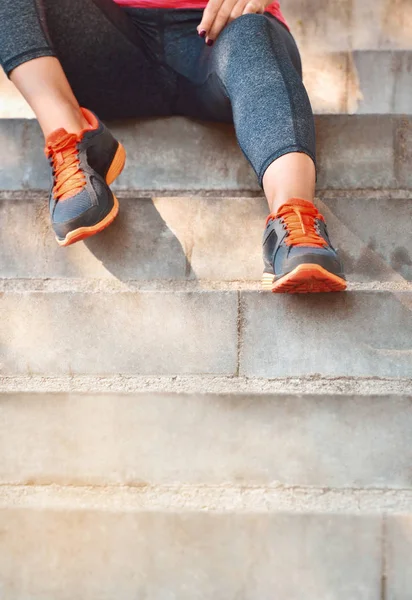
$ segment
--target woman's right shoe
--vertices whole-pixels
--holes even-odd
[[[126,155],[123,147],[91,111],[81,109],[90,127],[77,134],[70,134],[64,129],[59,129],[52,133],[46,140],[45,154],[49,160],[52,171],[53,183],[49,203],[52,224],[59,246],[67,246],[98,233],[110,225],[117,216],[119,208],[118,201],[108,186],[119,176],[124,167]]]
[[[262,281],[264,289],[277,293],[307,293],[345,291],[347,285],[343,271],[343,267],[336,251],[332,246],[328,234],[324,218],[312,203],[305,200],[293,199],[281,206],[277,213],[268,216],[263,241],[263,248],[265,269]]]

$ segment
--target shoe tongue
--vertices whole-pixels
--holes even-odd
[[[311,208],[311,209],[315,208],[313,203],[309,201],[302,199],[297,198],[293,198],[284,203],[281,208],[284,206],[291,206],[295,207],[297,206],[307,208]]]
[[[294,209],[298,208],[305,209],[312,214],[316,214],[317,210],[313,203],[309,201],[302,199],[296,198],[292,198],[280,206],[275,218],[277,218]],[[306,210],[302,210],[303,213]]]
[[[46,140],[46,145],[49,145],[54,146],[60,143],[66,139],[69,135],[67,131],[63,128],[61,128],[56,130],[49,135]]]

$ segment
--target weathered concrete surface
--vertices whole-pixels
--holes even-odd
[[[412,397],[390,396],[371,396],[227,395],[205,395],[151,394],[143,393],[129,395],[39,394],[0,394],[0,484],[121,485],[167,485],[179,483],[205,485],[230,484],[245,486],[281,484],[285,486],[314,486],[320,488],[371,488],[412,489],[412,451],[410,440],[412,429]]]
[[[111,227],[101,234],[90,239],[84,244],[76,244],[64,251],[57,245],[51,226],[46,192],[42,198],[23,197],[17,200],[0,200],[0,220],[2,227],[0,238],[0,277],[31,278],[109,278],[141,280],[165,279],[182,280],[190,276],[190,267],[186,256],[190,256],[194,234],[193,225],[202,205],[205,211],[207,202],[196,198],[137,198],[120,200],[121,209],[118,217]]]
[[[256,178],[237,145],[232,127],[193,121],[182,118],[170,118],[112,124],[113,131],[125,145],[128,153],[128,163],[115,188],[123,190],[249,190],[258,191]],[[355,116],[322,115],[317,118],[319,171],[318,188],[323,189],[394,189],[411,187],[411,171],[407,165],[411,152],[412,138],[410,134],[412,117],[359,115]],[[3,120],[0,124],[0,189],[7,190],[36,189],[49,189],[48,167],[42,151],[43,140],[35,121]]]
[[[403,181],[406,188],[412,188],[412,170],[411,166],[412,162],[412,120],[405,116],[403,119],[403,126],[398,128],[395,133],[395,145],[399,150],[399,159],[396,166],[397,176]]]
[[[373,197],[373,193],[363,197],[355,192],[348,197],[340,197],[326,192],[316,204],[325,217],[334,246],[338,248],[349,280],[356,281],[399,281],[412,279],[412,243],[409,224],[412,218],[412,202],[410,198],[389,197],[385,193],[379,198]]]
[[[287,297],[255,292],[246,292],[241,294],[242,341],[240,359],[240,374],[267,378],[316,374],[327,376],[350,376],[412,377],[412,295],[405,293],[392,294],[388,293],[364,292]]]
[[[331,51],[364,50],[381,50],[412,49],[412,8],[410,0],[340,0],[334,3],[327,0],[288,0],[282,2],[282,9],[300,46],[303,51],[322,48]]]
[[[386,596],[387,600],[410,600],[412,587],[412,517],[409,515],[407,516],[388,517],[386,524],[386,542],[385,546],[386,564]]]
[[[403,179],[397,177],[396,165],[400,159],[399,150],[394,143],[395,129],[405,126],[402,118],[375,116],[329,116],[324,119],[318,118],[317,123],[317,140],[319,172],[318,183],[318,188],[351,189],[369,188],[374,189],[404,187]]]
[[[326,376],[343,376],[412,377],[412,295],[407,292],[365,292],[289,297],[251,291],[241,293],[241,312],[237,313],[238,293],[234,291],[152,292],[103,291],[87,292],[31,292],[22,288],[21,292],[4,292],[0,300],[0,311],[4,317],[0,323],[2,375],[111,375],[119,373],[127,375],[232,374],[237,372],[237,355],[240,342],[240,374],[249,377],[283,377],[319,374]]]
[[[409,0],[354,0],[351,16],[351,42],[354,49],[408,49],[412,49],[412,6]],[[328,0],[322,0],[322,4],[326,8]],[[345,0],[345,3],[351,4],[351,0]]]
[[[378,52],[370,51],[356,51],[353,56],[353,70],[357,77],[359,87],[356,90],[356,82],[352,88],[361,95],[355,111],[359,114],[369,114],[374,113],[385,114],[389,113],[396,114],[412,114],[412,51],[382,51]],[[355,108],[356,103],[354,98],[351,104]]]
[[[412,52],[408,50],[356,50],[352,52],[322,52],[322,48],[311,51],[302,52],[304,80],[315,114],[412,114],[412,96],[410,92],[412,84]]]
[[[239,598],[246,600],[272,600],[276,598],[302,600],[302,588],[307,600],[331,599],[336,600],[377,600],[380,592],[381,564],[380,519],[372,517],[262,514],[251,515],[191,513],[123,512],[120,508],[116,511],[52,510],[44,506],[43,510],[21,510],[5,509],[0,511],[0,588],[6,600],[71,600],[76,597],[86,600],[101,600],[146,598],[152,600],[175,598],[182,600],[225,600]]]
[[[129,292],[101,294],[51,293],[3,294],[0,300],[0,358],[2,374],[25,373],[41,373],[48,375],[68,373],[77,374],[131,373],[150,374],[188,374],[201,373],[234,374],[237,368],[237,294],[221,292],[203,293],[178,292],[138,293]]]
[[[137,280],[141,281],[168,280],[258,281],[263,269],[261,246],[262,233],[267,212],[267,204],[263,198],[204,198],[198,196],[166,198],[122,198],[120,216],[109,229],[84,243],[62,250],[56,243],[51,229],[46,196],[33,198],[22,195],[17,199],[0,200],[0,278],[56,278]],[[409,196],[401,198],[384,194],[359,195],[355,192],[350,195],[323,194],[318,206],[326,218],[333,243],[339,250],[343,259],[346,274],[351,281],[393,281],[412,280],[412,202]]]

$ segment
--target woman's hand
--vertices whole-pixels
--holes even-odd
[[[274,1],[272,0],[209,0],[209,1],[204,11],[202,20],[197,29],[200,36],[203,37],[208,45],[212,45],[213,43],[224,28],[235,19],[243,15],[256,13],[261,14],[265,11],[266,7]]]

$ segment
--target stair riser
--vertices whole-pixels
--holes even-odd
[[[236,293],[159,293],[69,294],[4,294],[0,305],[0,312],[6,316],[5,330],[0,323],[1,338],[4,342],[2,361],[4,374],[19,373],[82,373],[96,374],[125,372],[150,374],[193,373],[233,374],[237,367],[237,311],[238,299]]]
[[[311,375],[344,376],[412,377],[412,294],[405,292],[396,293],[356,292],[345,294],[286,296],[255,292],[189,292],[55,293],[4,293],[0,299],[2,354],[2,374],[89,375],[139,374],[148,375],[206,374],[272,378]]]
[[[384,114],[412,114],[412,52],[382,52],[376,53],[372,51],[366,52],[358,51],[348,58],[350,68],[348,76],[348,84],[351,77],[358,83],[359,104],[354,100],[348,92],[348,110],[361,114],[369,114],[373,113]],[[384,77],[384,85],[381,84]]]
[[[224,600],[238,598],[246,600],[272,600],[276,598],[302,600],[302,588],[306,600],[332,599],[337,600],[375,600],[382,597],[382,521],[377,517],[252,514],[164,514],[157,512],[86,511],[74,508],[0,510],[0,579],[3,598],[10,600],[68,600],[74,598],[85,600],[101,600],[146,598],[152,600],[175,598],[182,600]],[[392,569],[387,582],[387,589],[392,591],[403,574],[399,573],[395,550],[387,558]],[[389,520],[389,534],[396,521]],[[407,596],[395,596],[407,600]]]
[[[309,297],[295,296],[279,299],[270,294],[247,293],[242,295],[242,342],[240,356],[240,371],[242,375],[253,377],[260,376],[267,378],[310,374],[391,377],[402,376],[411,377],[412,373],[412,295],[405,294],[373,293],[336,294],[321,298],[314,294]]]
[[[264,198],[133,198],[120,200],[121,212],[116,222],[106,231],[83,244],[78,244],[63,250],[57,246],[50,224],[46,194],[44,198],[11,200],[0,200],[0,220],[2,227],[0,242],[0,278],[57,278],[138,280],[143,281],[164,280],[259,281],[262,274],[262,235],[268,210]],[[325,195],[317,204],[327,221],[333,244],[339,249],[348,279],[353,282],[412,280],[412,203],[410,198],[400,199],[375,198],[359,199],[355,192],[350,197],[336,198]]]
[[[25,394],[0,395],[0,484],[22,485],[26,484],[95,485],[168,485],[172,484],[258,486],[277,484],[288,486],[313,486],[319,488],[373,488],[412,489],[410,434],[412,430],[412,397],[386,396],[367,397],[363,396],[229,395],[191,395],[138,393],[125,395]]]
[[[192,190],[259,190],[255,175],[238,148],[231,126],[190,121],[180,117],[166,120],[156,119],[114,125],[113,131],[125,145],[129,160],[115,187],[124,190],[170,190],[174,192]],[[412,189],[412,173],[410,166],[412,155],[412,117],[382,116],[343,116],[324,115],[317,117],[319,189]],[[44,141],[35,121],[0,120],[0,190],[50,189],[49,170],[42,151]]]
[[[363,50],[351,52],[325,52],[316,47],[313,51],[302,51],[304,81],[315,114],[378,114],[382,115],[395,114],[412,114],[412,96],[410,92],[412,85],[412,51],[369,51]],[[382,78],[386,83],[382,87]]]

